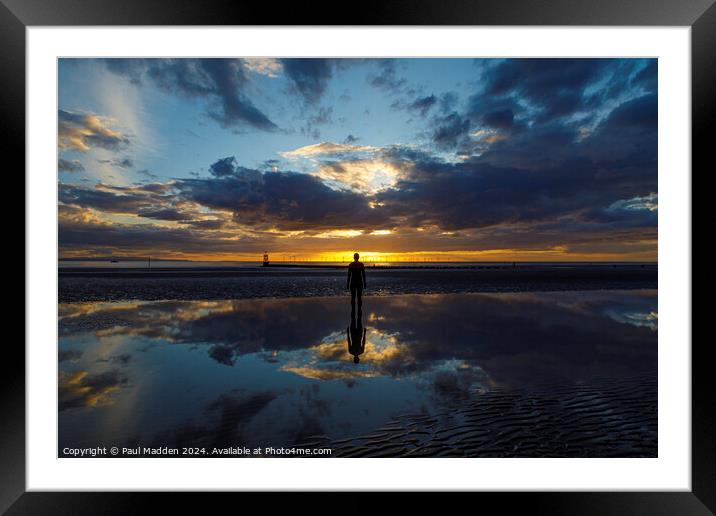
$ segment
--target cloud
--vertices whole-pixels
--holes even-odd
[[[86,370],[74,373],[60,372],[58,382],[58,410],[62,411],[74,408],[85,408],[106,405],[113,403],[112,394],[127,383],[127,378],[117,371],[108,371],[96,374],[90,374]]]
[[[237,223],[263,229],[274,228],[286,230],[312,230],[368,227],[382,222],[380,217],[370,206],[369,199],[355,192],[334,190],[314,176],[293,172],[264,172],[238,167],[233,173],[217,175],[207,179],[186,179],[177,184],[182,198],[215,210],[230,210]]]
[[[281,156],[288,159],[299,158],[304,158],[331,155],[342,155],[360,152],[370,152],[376,150],[376,147],[354,145],[355,138],[351,142],[341,143],[323,142],[304,146],[291,151],[281,152]]]
[[[258,74],[267,76],[271,78],[276,78],[283,70],[283,65],[279,59],[271,58],[243,58],[242,63],[245,68],[250,71]]]
[[[137,174],[144,176],[149,179],[156,179],[159,177],[158,176],[152,173],[147,169],[142,169],[137,171]]]
[[[629,210],[633,211],[646,210],[653,212],[658,211],[658,196],[656,193],[652,193],[647,196],[641,197],[635,197],[631,199],[619,200],[612,204],[608,209],[608,211],[614,211]]]
[[[234,392],[230,392],[222,394],[206,405],[199,418],[200,424],[191,419],[182,424],[161,432],[148,439],[152,446],[193,447],[217,448],[234,447],[239,443],[255,446],[262,444],[251,442],[245,432],[246,426],[250,424],[253,418],[262,411],[275,399],[280,395],[275,392],[265,391],[245,395]]]
[[[438,100],[435,95],[432,95],[420,98],[419,98],[411,102],[406,108],[411,111],[416,111],[423,117],[425,117],[430,109],[437,104]]]
[[[184,221],[191,220],[192,214],[183,212],[175,208],[167,207],[163,208],[140,208],[137,213],[137,217],[150,218],[157,220],[174,221]]]
[[[81,350],[73,349],[67,350],[58,350],[58,362],[70,361],[74,362],[80,359],[83,353]]]
[[[468,109],[467,114],[477,125],[488,128],[504,130],[511,130],[515,124],[515,119],[526,111],[515,99],[509,98],[496,98],[484,95],[472,95],[468,101]]]
[[[301,58],[289,58],[280,60],[285,74],[290,81],[295,91],[308,103],[315,103],[322,97],[333,74],[334,68],[337,60],[329,59]]]
[[[397,70],[396,61],[393,59],[377,59],[373,61],[378,65],[379,72],[368,76],[368,83],[372,86],[390,93],[397,93],[406,85],[407,81],[403,78],[399,78],[397,75]]]
[[[147,256],[148,249],[154,256],[158,254],[198,254],[205,255],[209,249],[212,253],[223,254],[242,252],[259,254],[271,240],[266,238],[259,240],[248,236],[239,240],[236,234],[226,233],[219,233],[214,229],[201,228],[201,221],[195,221],[188,227],[170,227],[148,223],[133,224],[117,223],[106,223],[101,221],[89,219],[68,218],[61,215],[58,230],[58,243],[61,255],[81,253],[91,256],[108,255]]]
[[[324,141],[280,153],[281,158],[295,160],[303,173],[280,169],[285,162],[275,159],[265,160],[257,169],[244,167],[234,156],[219,157],[208,166],[209,176],[128,187],[59,185],[61,251],[82,249],[124,249],[137,253],[143,245],[174,252],[212,249],[217,252],[262,250],[277,242],[302,248],[319,249],[321,237],[341,238],[344,244],[360,243],[382,250],[505,250],[580,252],[655,248],[657,216],[657,94],[651,91],[656,71],[654,60],[598,60],[590,71],[582,60],[524,60],[496,62],[484,68],[473,93],[460,104],[455,93],[428,95],[407,94],[417,114],[425,113],[423,140],[414,145],[360,146],[353,135],[341,143]],[[180,87],[170,62],[158,67],[153,79],[148,68],[122,70],[124,74],[182,89],[185,95],[208,95],[215,82],[205,65],[197,60],[181,65],[191,70]],[[329,59],[316,63],[282,64],[297,94],[318,100],[339,65]],[[309,101],[316,117],[332,115]],[[395,75],[395,64],[381,64],[381,71]]]
[[[442,113],[446,114],[452,111],[456,108],[458,101],[458,94],[453,91],[449,91],[441,94],[439,101],[439,107]]]
[[[311,115],[304,115],[305,122],[300,130],[303,135],[313,139],[317,139],[320,138],[320,126],[330,124],[333,122],[332,116],[333,114],[333,107],[319,107],[315,113]]]
[[[573,113],[581,107],[585,97],[584,92],[587,86],[597,81],[604,72],[605,68],[613,64],[615,60],[605,59],[570,59],[566,58],[550,59],[508,59],[501,62],[489,73],[484,93],[490,96],[516,95],[528,102],[540,111],[539,116],[542,120],[552,119]]]
[[[61,172],[68,172],[72,173],[85,171],[85,168],[79,160],[67,160],[60,158],[58,161],[58,170]]]
[[[337,186],[339,188],[370,194],[395,186],[397,179],[402,175],[400,166],[380,158],[373,159],[343,160],[339,161],[322,163],[312,174],[328,184]]]
[[[206,98],[209,102],[207,115],[225,128],[250,127],[266,131],[273,131],[279,128],[262,111],[258,109],[246,95],[245,90],[248,80],[245,72],[271,69],[269,64],[265,63],[263,68],[255,61],[245,63],[239,59],[216,58],[194,59],[104,59],[108,70],[126,77],[135,84],[140,85],[147,79],[164,91],[187,98]]]
[[[112,166],[125,169],[132,168],[134,167],[134,162],[129,158],[122,158],[120,159],[102,159],[96,160],[100,163],[112,165]]]
[[[536,385],[558,379],[578,379],[586,373],[617,374],[652,370],[656,363],[654,328],[658,320],[656,295],[604,292],[566,292],[535,295],[473,294],[422,296],[374,296],[365,315],[366,344],[359,369],[355,367],[348,351],[346,326],[350,308],[333,298],[166,302],[107,306],[60,321],[62,335],[81,335],[90,327],[95,331],[116,329],[124,335],[143,335],[146,339],[204,347],[209,358],[230,367],[244,356],[265,352],[274,356],[279,369],[313,379],[328,380],[383,376],[422,379],[442,391],[452,391],[462,383],[451,374],[476,374],[500,384],[513,385]],[[567,341],[563,338],[565,324],[574,330],[573,338]],[[319,320],[310,315],[321,313]]]
[[[210,348],[209,352],[209,356],[215,360],[215,361],[224,365],[231,366],[235,364],[236,359],[233,348],[229,346],[219,345],[215,345]]]
[[[635,128],[650,130],[655,129],[658,119],[658,111],[657,98],[656,94],[649,94],[627,101],[620,105],[611,112],[604,123],[604,130],[618,129]]]
[[[92,188],[61,183],[58,187],[58,195],[60,203],[85,208],[89,208],[112,213],[136,213],[143,209],[164,206],[172,198],[166,195],[167,190],[163,188],[157,191],[150,185],[139,187],[112,187],[100,184]]]
[[[440,149],[454,149],[460,145],[468,135],[470,128],[470,120],[461,117],[458,113],[454,112],[450,114],[436,119],[436,127],[432,135],[432,139],[435,145]]]
[[[586,137],[578,141],[576,126],[550,124],[510,133],[509,139],[496,129],[465,133],[468,123],[455,112],[448,116],[437,140],[444,146],[460,146],[469,151],[485,144],[484,152],[460,161],[446,161],[423,150],[400,145],[382,148],[325,142],[299,148],[282,155],[319,160],[310,174],[287,171],[263,171],[241,167],[234,156],[222,158],[209,165],[209,178],[175,180],[170,184],[155,183],[132,188],[59,186],[62,205],[182,223],[186,228],[164,229],[145,227],[116,226],[112,234],[103,227],[104,237],[93,230],[83,234],[96,245],[110,245],[110,240],[138,249],[142,238],[156,246],[161,242],[169,249],[196,249],[209,244],[217,251],[230,248],[231,240],[203,233],[227,228],[227,219],[217,213],[230,213],[237,231],[307,232],[303,237],[345,231],[373,233],[378,230],[391,230],[391,244],[406,251],[422,242],[426,249],[452,248],[473,249],[518,245],[525,249],[560,246],[578,240],[584,249],[584,240],[577,232],[603,240],[609,231],[656,227],[656,215],[648,210],[621,210],[623,200],[646,198],[657,191],[655,97],[651,94],[621,103]],[[60,239],[64,250],[82,234],[77,221],[61,227]],[[266,233],[252,237],[243,235],[241,249],[257,249],[262,241],[268,246]],[[407,232],[416,228],[437,228],[418,237]],[[441,232],[464,232],[449,239],[436,237]],[[621,244],[611,241],[615,250]],[[84,224],[97,225],[91,219]]]
[[[116,121],[91,113],[59,109],[58,114],[58,141],[60,150],[73,150],[84,152],[97,147],[109,150],[116,151],[128,146],[130,142],[129,138],[117,130],[110,128]]]
[[[237,166],[237,162],[234,156],[224,158],[220,159],[210,165],[209,169],[210,173],[216,177],[221,177],[233,175],[235,173]]]
[[[634,156],[631,169],[623,173],[620,169],[629,163],[628,159],[618,165],[615,173],[609,173],[598,164],[594,164],[586,157],[571,156],[536,170],[509,165],[506,161],[515,159],[509,151],[504,163],[492,165],[490,157],[500,162],[501,155],[493,156],[486,152],[487,160],[458,163],[447,163],[432,159],[423,159],[404,169],[394,187],[377,193],[374,199],[383,206],[383,211],[403,220],[402,226],[415,227],[434,225],[447,230],[486,227],[499,224],[512,224],[520,222],[540,222],[566,216],[578,216],[586,207],[607,206],[622,198],[647,194],[656,189],[655,165],[643,162],[643,156]]]
[[[631,83],[634,86],[639,86],[649,93],[657,92],[658,82],[658,59],[650,59],[642,69],[632,78]]]

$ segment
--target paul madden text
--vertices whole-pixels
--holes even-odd
[[[160,447],[144,447],[140,446],[134,447],[103,447],[78,448],[66,447],[62,449],[62,457],[69,457],[160,457],[230,457],[303,456],[321,456],[328,457],[332,455],[332,449],[328,448],[273,447],[272,446],[252,448],[241,446],[222,448],[188,447],[177,448],[164,446]]]

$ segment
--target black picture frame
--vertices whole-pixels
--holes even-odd
[[[0,68],[3,78],[0,99],[2,143],[5,160],[14,156],[13,175],[25,167],[25,29],[29,26],[96,25],[422,25],[468,25],[691,26],[692,120],[692,168],[705,168],[711,142],[707,141],[707,123],[714,118],[716,74],[716,7],[713,0],[607,0],[520,0],[364,1],[351,6],[325,2],[312,2],[310,10],[279,3],[219,0],[0,0]],[[502,511],[522,510],[553,514],[713,514],[716,510],[716,409],[710,393],[716,392],[706,341],[692,341],[692,491],[686,492],[513,493],[478,493],[478,504],[498,504]],[[0,511],[9,514],[129,514],[152,508],[149,498],[159,497],[163,512],[171,509],[166,504],[181,504],[184,510],[196,507],[206,510],[206,496],[197,498],[181,493],[47,493],[25,492],[25,353],[14,338],[4,340],[3,390],[0,399]],[[322,498],[321,506],[349,512],[373,509],[372,495],[353,493]],[[668,344],[687,347],[688,341]],[[420,495],[411,499],[423,504]],[[286,500],[283,494],[274,501]],[[238,494],[250,498],[254,494]]]

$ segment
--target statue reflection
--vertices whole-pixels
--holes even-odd
[[[362,319],[362,311],[360,309],[356,318],[355,313],[352,309],[351,314],[351,321],[350,326],[347,330],[348,350],[353,357],[353,361],[356,365],[360,361],[359,356],[364,353],[365,349],[366,330],[363,326]]]

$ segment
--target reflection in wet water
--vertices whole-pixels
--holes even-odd
[[[603,377],[622,378],[657,369],[657,291],[558,292],[554,293],[417,295],[366,298],[362,313],[352,314],[344,298],[65,304],[59,306],[59,376],[60,446],[134,445],[207,446],[286,446],[316,435],[339,439],[371,432],[398,414],[433,413],[476,390],[531,389],[553,382],[580,383]]]

